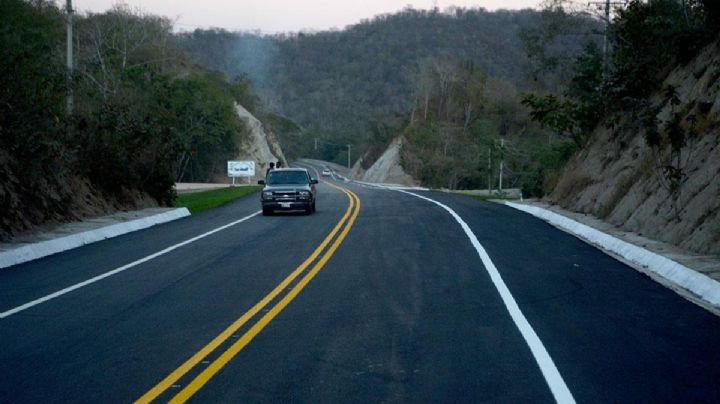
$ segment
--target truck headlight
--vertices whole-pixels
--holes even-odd
[[[273,199],[273,193],[271,192],[262,192],[262,198],[265,199]]]

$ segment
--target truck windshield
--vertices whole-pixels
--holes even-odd
[[[303,171],[271,171],[268,175],[266,181],[267,185],[294,184],[308,184],[309,182],[307,174]]]

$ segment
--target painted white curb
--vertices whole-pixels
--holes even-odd
[[[398,184],[378,183],[374,183],[355,180],[352,180],[352,182],[362,185],[378,188],[392,190],[415,191],[429,191],[430,189],[428,188],[412,186],[407,186]]]
[[[128,233],[189,216],[190,212],[185,208],[177,208],[169,211],[139,219],[132,220],[74,234],[50,240],[30,244],[11,250],[0,252],[0,269],[37,259],[99,241],[119,236]]]
[[[720,283],[679,263],[643,248],[629,243],[571,219],[539,207],[503,201],[503,204],[525,212],[542,219],[560,228],[565,231],[601,248],[616,254],[631,262],[641,266],[674,284],[683,288],[698,296],[709,304],[720,307]]]

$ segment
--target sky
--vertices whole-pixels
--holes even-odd
[[[215,27],[231,30],[256,31],[271,33],[341,29],[350,24],[354,24],[379,14],[391,13],[401,10],[409,5],[417,9],[429,9],[436,5],[441,11],[451,6],[466,7],[482,7],[489,10],[535,8],[541,0],[353,0],[203,0],[199,1],[157,0],[123,0],[124,3],[134,8],[138,7],[144,12],[168,17],[175,22],[175,30],[188,30]],[[112,7],[119,0],[72,0],[73,8],[80,12],[102,12]],[[64,5],[66,0],[55,0]]]

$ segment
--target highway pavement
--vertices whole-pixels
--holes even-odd
[[[531,216],[502,205],[431,191],[404,192],[335,181],[320,183],[316,214],[261,215],[257,194],[194,216],[0,271],[0,403],[139,402],[463,402],[720,402],[720,319],[609,256]]]

